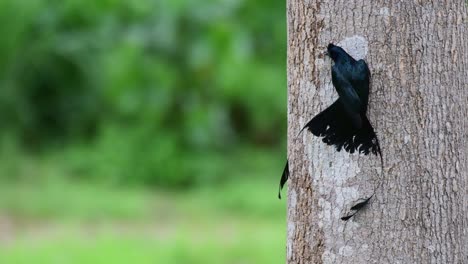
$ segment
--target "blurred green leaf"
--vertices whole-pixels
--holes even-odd
[[[45,0],[22,1],[5,0],[0,3],[0,33],[5,37],[0,46],[0,109],[2,116],[0,135],[14,135],[16,144],[27,153],[73,153],[69,163],[73,172],[75,163],[92,178],[112,181],[174,186],[190,186],[203,181],[218,181],[229,156],[240,149],[260,147],[277,151],[285,137],[286,127],[285,6],[282,2],[230,0],[122,1]]]

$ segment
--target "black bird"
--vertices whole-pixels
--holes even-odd
[[[350,153],[358,152],[367,155],[371,153],[379,156],[383,165],[383,159],[378,139],[373,128],[366,115],[368,105],[368,101],[370,81],[370,72],[365,60],[356,60],[340,47],[330,43],[327,48],[327,54],[335,62],[331,68],[332,78],[332,82],[339,96],[339,98],[329,107],[317,115],[304,126],[300,133],[305,129],[307,129],[316,136],[321,137],[324,143],[335,146],[337,151],[345,150]],[[280,181],[280,191],[289,177],[289,167],[287,162]],[[370,198],[365,200],[364,204],[361,202],[359,207],[353,206],[356,212],[367,204]],[[347,218],[342,220],[348,220],[353,214]]]
[[[353,58],[340,47],[330,44],[327,47],[328,54],[335,63],[331,68],[332,76],[332,82],[339,96],[339,98],[329,107],[317,115],[304,126],[303,130],[307,128],[310,132],[319,137],[323,137],[322,141],[327,144],[335,146],[336,150],[339,151],[344,148],[347,152],[352,153],[358,151],[366,155],[372,152],[373,154],[382,156],[378,140],[373,128],[366,115],[368,104],[370,77],[370,71],[365,61],[361,59],[357,61]]]

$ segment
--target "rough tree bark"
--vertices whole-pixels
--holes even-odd
[[[467,153],[468,77],[468,11],[464,0],[409,1],[327,0],[288,0],[288,150],[291,172],[288,195],[288,230],[287,263],[468,263],[468,166]],[[338,97],[331,83],[331,59],[321,56],[330,42],[340,45],[356,58],[366,58],[372,74],[368,115],[380,140],[384,158],[384,171],[382,173],[378,157],[337,152],[309,133],[304,133],[296,140],[297,133],[308,120],[331,104]],[[368,197],[377,186],[376,194],[369,205],[348,222],[339,220],[357,199]]]

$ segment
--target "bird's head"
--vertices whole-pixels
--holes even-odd
[[[327,45],[327,50],[326,54],[335,62],[337,62],[338,59],[344,58],[348,58],[349,56],[342,48],[331,43]]]

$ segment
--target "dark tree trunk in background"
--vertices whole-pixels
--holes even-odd
[[[468,175],[467,171],[468,61],[468,11],[464,0],[410,1],[326,0],[318,1],[288,0],[288,127],[290,168],[291,172],[288,195],[288,231],[287,260],[291,263],[468,263]],[[331,59],[321,56],[330,42],[340,45],[357,59],[363,58],[368,62],[372,75],[368,115],[379,137],[384,157],[384,170],[381,172],[379,158],[373,155],[363,156],[336,151],[309,133],[303,133],[296,141],[294,138],[306,122],[334,101],[337,95],[331,83]],[[376,193],[369,205],[348,222],[340,220],[357,199],[368,197],[376,187]]]

